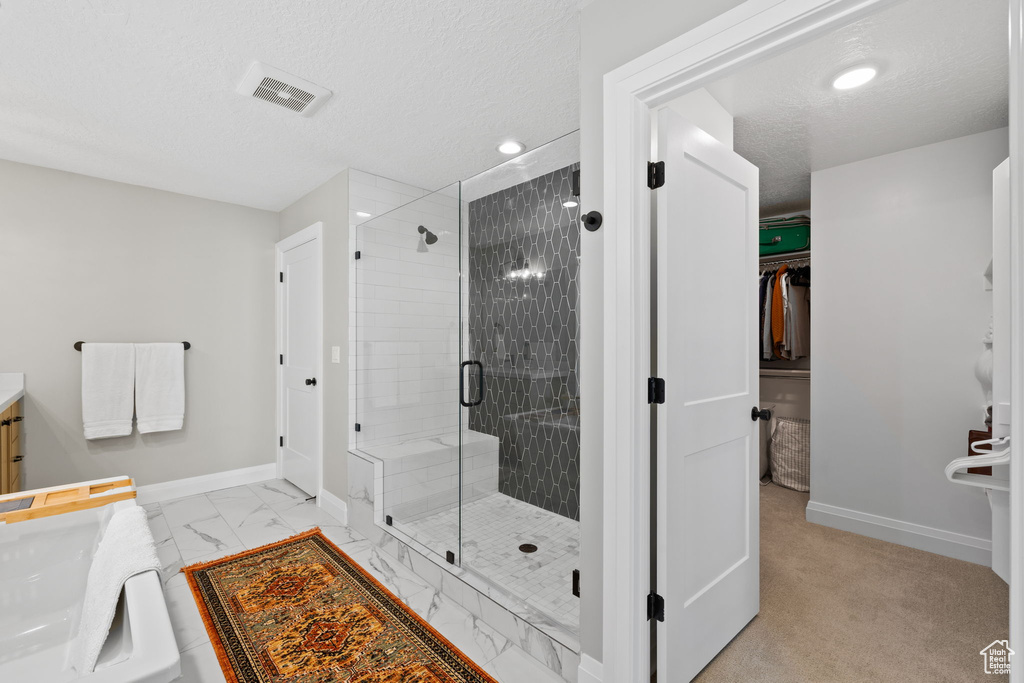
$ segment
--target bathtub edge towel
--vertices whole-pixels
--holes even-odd
[[[185,410],[184,401],[184,348],[181,342],[135,344],[135,396],[138,427],[140,433],[147,433],[178,430],[182,428]]]
[[[86,439],[97,439],[131,435],[134,407],[135,351],[134,344],[100,343],[84,343],[82,347],[82,407],[84,434]]]
[[[106,526],[89,570],[80,620],[71,651],[71,663],[80,674],[87,674],[93,671],[108,634],[120,595],[127,580],[140,573],[161,568],[153,537],[148,524],[147,511],[138,505],[115,512]]]

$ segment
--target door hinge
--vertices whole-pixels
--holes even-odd
[[[356,251],[355,254],[355,260],[357,260],[361,259],[361,251]]]
[[[662,187],[665,183],[665,162],[661,161],[657,162],[648,162],[648,173],[647,184],[650,189],[656,189]]]
[[[652,590],[647,597],[647,621],[654,619],[660,622],[664,622],[664,598]]]
[[[361,424],[356,422],[354,428],[356,432],[360,432],[361,430]]]
[[[279,282],[283,283],[284,281],[284,274],[283,272],[279,272]]]
[[[450,564],[455,564],[455,555],[453,551],[447,550],[445,557],[446,561]]]
[[[665,380],[661,378],[653,377],[648,379],[648,404],[661,404],[665,403]]]
[[[279,357],[279,364],[282,365],[284,364],[284,360],[283,354],[280,354]]]
[[[284,445],[284,438],[283,436],[279,436],[279,447],[283,447]]]
[[[576,597],[580,597],[580,569],[574,569],[572,573],[572,594]]]

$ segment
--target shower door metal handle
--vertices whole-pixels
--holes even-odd
[[[464,407],[473,407],[481,404],[484,396],[484,371],[483,364],[477,360],[469,360],[461,362],[459,370],[459,398],[460,404]],[[475,364],[478,368],[478,399],[475,401],[465,401],[465,367]]]

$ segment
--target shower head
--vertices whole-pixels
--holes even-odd
[[[438,241],[438,237],[433,233],[427,229],[423,225],[419,225],[417,229],[419,234],[423,235],[423,241],[427,245],[433,245]]]

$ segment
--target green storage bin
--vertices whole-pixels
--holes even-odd
[[[759,241],[760,245],[759,252],[761,256],[805,250],[810,247],[810,225],[808,217],[800,216],[786,219],[767,219],[760,222]]]

